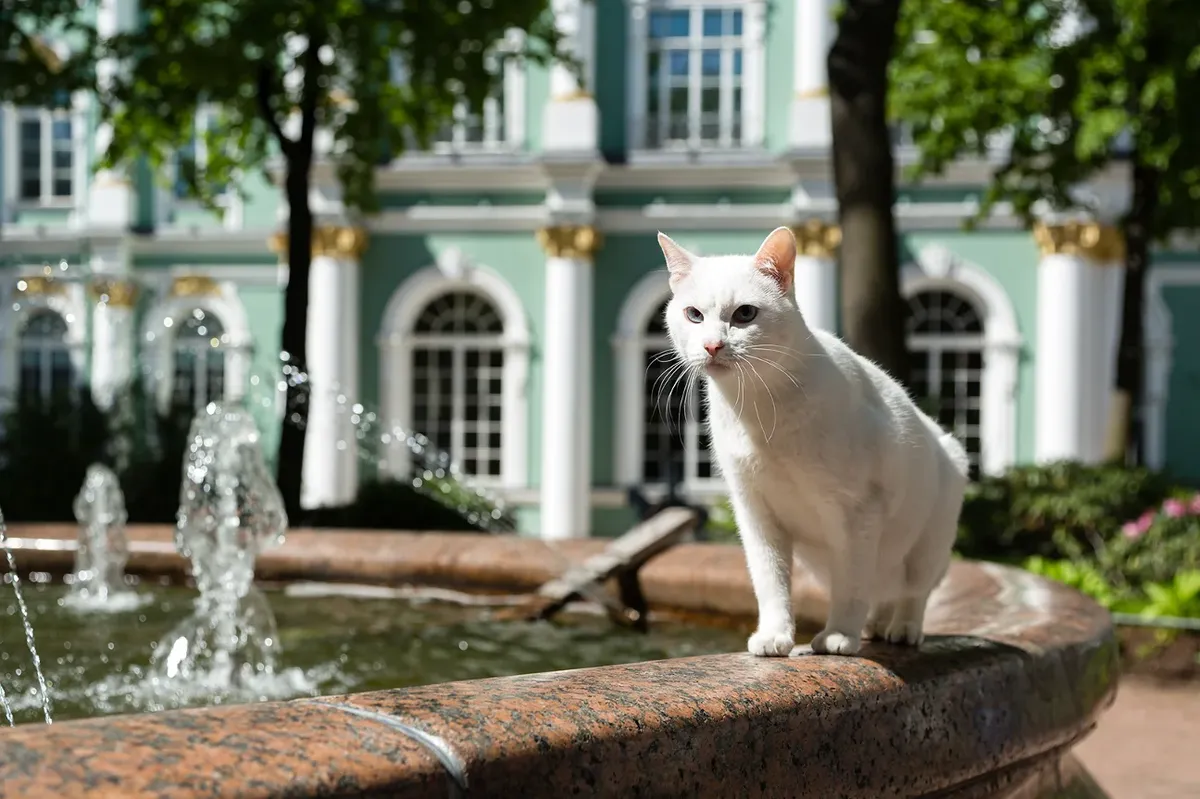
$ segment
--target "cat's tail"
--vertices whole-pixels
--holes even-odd
[[[939,442],[951,461],[957,473],[965,479],[969,476],[970,465],[968,453],[962,443],[951,433],[944,433],[939,437]]]

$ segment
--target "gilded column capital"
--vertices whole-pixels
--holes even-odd
[[[52,277],[40,276],[19,277],[16,282],[16,288],[19,293],[29,296],[47,296],[60,295],[64,293],[64,285]]]
[[[358,260],[367,247],[368,235],[364,228],[349,226],[321,225],[313,228],[311,253],[313,257],[326,256],[342,259]],[[268,239],[268,246],[271,251],[276,253],[286,260],[288,249],[288,233],[285,231],[272,234]]]
[[[218,283],[214,278],[203,275],[188,275],[175,278],[172,282],[170,293],[171,297],[209,297],[218,295],[220,291]]]
[[[1124,263],[1124,238],[1122,232],[1116,227],[1095,222],[1084,222],[1072,221],[1059,224],[1037,223],[1033,229],[1034,238],[1042,255],[1072,255],[1081,257],[1099,264]]]
[[[139,292],[139,287],[134,281],[126,279],[99,278],[92,281],[89,286],[89,291],[93,299],[112,307],[123,308],[131,308],[135,306]]]
[[[549,257],[592,259],[602,243],[602,234],[592,225],[561,225],[538,229],[537,234],[538,241]]]
[[[798,254],[804,256],[827,259],[834,258],[841,241],[841,231],[839,226],[819,219],[810,219],[791,227],[796,240]]]
[[[328,256],[341,259],[358,260],[367,247],[368,237],[366,230],[358,227],[344,226],[317,226],[313,232],[313,256]]]

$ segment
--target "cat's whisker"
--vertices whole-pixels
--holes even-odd
[[[691,374],[685,362],[679,361],[677,373],[666,392],[667,409],[670,410],[671,406],[671,399],[677,386],[686,379],[690,381]],[[660,412],[660,418],[665,419],[669,432],[671,429],[674,415]],[[682,402],[686,413],[687,393],[686,382]],[[677,429],[673,432],[680,433],[683,431]]]
[[[757,356],[746,354],[742,354],[744,358],[758,362],[764,363],[774,368],[782,374],[791,382],[794,387],[801,389],[800,385],[791,374],[774,362],[768,359]]]
[[[746,363],[753,375],[759,380],[767,394],[771,402],[772,410],[772,426],[769,435],[764,429],[763,433],[766,441],[769,444],[775,431],[778,419],[777,412],[777,407],[773,397],[770,387],[758,372],[755,366],[751,363]],[[761,416],[760,418],[760,429],[762,425]]]
[[[745,348],[747,352],[761,351],[763,352],[787,356],[795,360],[802,361],[809,356],[798,350],[783,345],[758,343],[749,345]]]

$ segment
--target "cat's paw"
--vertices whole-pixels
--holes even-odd
[[[923,640],[922,623],[913,621],[895,620],[887,627],[884,637],[887,642],[900,645],[919,646]]]
[[[824,630],[813,639],[811,646],[814,652],[822,654],[841,655],[854,655],[861,649],[861,636],[854,636],[835,631]]]
[[[760,630],[752,635],[748,641],[748,651],[753,655],[763,657],[788,657],[794,645],[794,633],[786,630]]]

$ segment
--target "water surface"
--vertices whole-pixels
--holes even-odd
[[[186,588],[142,584],[137,590],[150,597],[140,608],[112,613],[79,613],[62,605],[68,589],[60,584],[24,582],[25,593],[52,699],[55,720],[196,705],[383,689],[450,681],[743,650],[746,631],[656,621],[647,635],[617,628],[603,616],[572,615],[560,621],[529,623],[494,620],[492,610],[443,602],[340,596],[296,596],[277,589],[265,592],[278,620],[281,672],[255,694],[208,692],[201,698],[148,689],[146,673],[153,645],[191,612],[195,592]],[[17,722],[41,721],[40,703],[12,587],[0,584],[0,681],[12,702]]]

